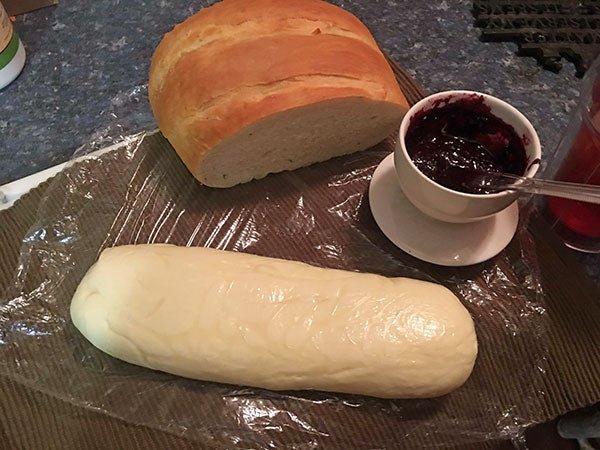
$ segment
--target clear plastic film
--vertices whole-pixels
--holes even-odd
[[[33,222],[22,237],[11,280],[0,294],[0,375],[84,408],[89,408],[126,421],[172,433],[214,448],[333,448],[395,448],[399,441],[414,445],[450,445],[518,437],[525,427],[545,419],[537,406],[546,393],[543,379],[548,368],[546,339],[549,327],[534,241],[527,230],[528,210],[522,207],[520,228],[510,247],[491,261],[467,268],[444,268],[418,261],[394,247],[377,228],[368,208],[367,191],[374,168],[394,147],[390,140],[370,150],[224,190],[205,188],[195,181],[163,138],[156,134],[131,136],[113,150],[73,164],[14,207],[32,209]],[[461,299],[475,320],[480,351],[472,376],[462,388],[442,398],[421,400],[388,400],[320,392],[279,392],[189,380],[130,365],[105,355],[84,339],[69,321],[69,303],[76,286],[103,248],[117,245],[161,242],[189,246],[203,246],[301,261],[319,266],[430,280],[447,286]]]

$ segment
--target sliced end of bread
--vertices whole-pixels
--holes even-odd
[[[396,130],[406,110],[401,105],[384,101],[378,101],[360,97],[352,97],[328,100],[309,105],[291,109],[274,114],[243,128],[214,147],[191,169],[195,177],[203,184],[213,187],[224,188],[262,178],[268,174],[295,169],[335,157],[348,154],[371,147],[384,139]]]

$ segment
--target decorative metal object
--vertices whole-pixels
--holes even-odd
[[[563,68],[563,58],[575,64],[577,76],[582,76],[600,51],[600,0],[556,0],[552,1],[534,0],[525,1],[509,0],[474,0],[473,11],[475,26],[481,28],[481,40],[486,41],[513,41],[519,45],[518,55],[535,57],[544,68],[557,72]]]

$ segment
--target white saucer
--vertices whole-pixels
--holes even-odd
[[[433,219],[421,212],[407,200],[398,184],[394,164],[393,154],[389,154],[381,163],[374,172],[369,190],[370,208],[377,224],[384,234],[398,247],[416,258],[432,263],[445,266],[465,266],[479,263],[494,257],[506,247],[512,239],[517,229],[519,214],[517,202],[491,217],[477,222],[462,224],[447,223]]]

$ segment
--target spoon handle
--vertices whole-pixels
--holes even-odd
[[[532,193],[558,197],[585,202],[589,203],[600,204],[600,186],[550,180],[546,180],[531,178],[514,177],[514,179],[519,180],[515,184],[511,183],[505,183],[505,188],[509,190],[517,190]],[[512,179],[513,177],[503,177]]]

